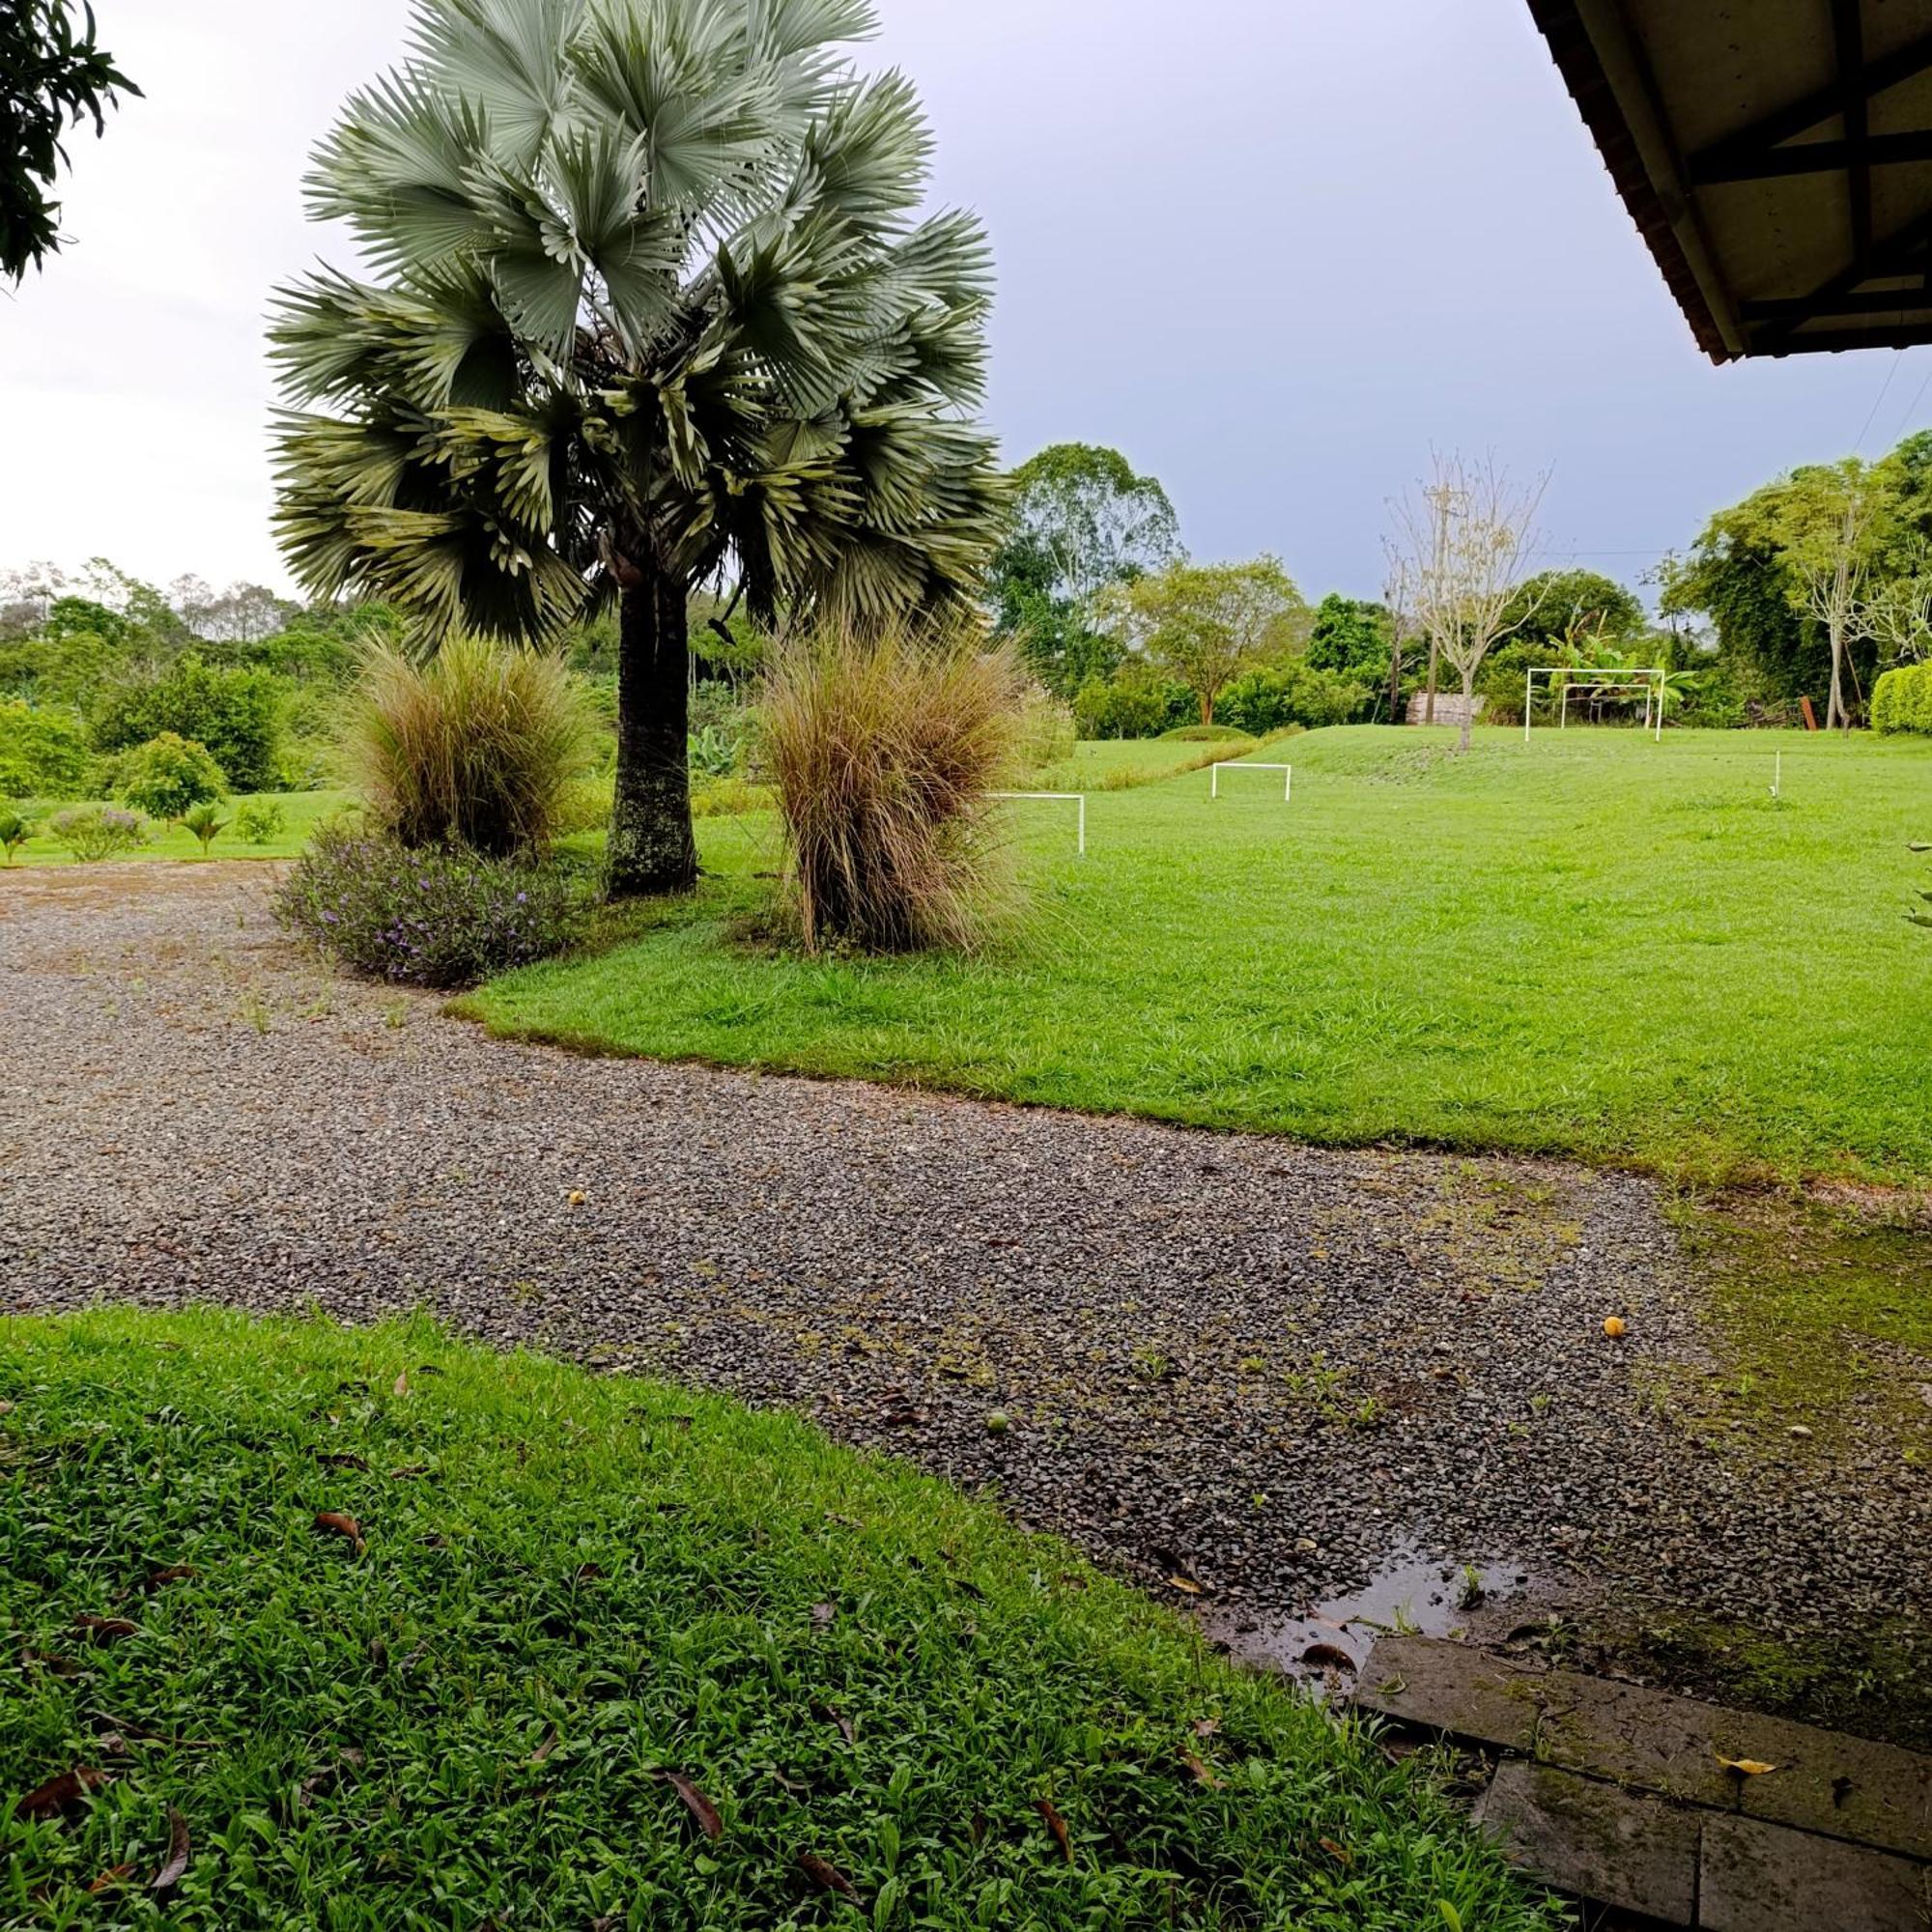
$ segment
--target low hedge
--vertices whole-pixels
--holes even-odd
[[[1932,733],[1932,662],[1901,667],[1883,674],[1877,681],[1871,705],[1871,723],[1880,733]]]

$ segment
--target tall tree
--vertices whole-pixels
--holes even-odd
[[[1218,695],[1244,669],[1265,655],[1296,653],[1306,647],[1311,619],[1308,606],[1277,557],[1264,556],[1252,562],[1229,565],[1172,564],[1157,573],[1112,585],[1096,599],[1097,615],[1124,644],[1186,686],[1198,702],[1203,725],[1212,725]]]
[[[871,0],[418,0],[410,62],[351,101],[309,177],[311,213],[348,221],[382,282],[324,270],[283,292],[272,336],[293,412],[279,430],[279,534],[297,574],[319,595],[353,589],[403,608],[430,643],[454,631],[542,640],[613,598],[619,606],[617,776],[608,877],[614,895],[681,890],[696,875],[686,764],[688,601],[697,584],[735,574],[751,612],[863,627],[972,602],[999,532],[1002,493],[989,439],[967,416],[982,393],[990,260],[979,222],[955,212],[920,219],[930,143],[913,88],[896,72],[862,80],[838,46],[876,31]]]
[[[1477,464],[1456,456],[1436,459],[1433,475],[1397,507],[1397,546],[1407,563],[1417,619],[1436,658],[1447,662],[1461,676],[1463,702],[1460,749],[1466,753],[1472,742],[1475,680],[1490,650],[1534,619],[1539,604],[1533,587],[1526,589],[1527,560],[1535,551],[1534,526],[1548,480],[1542,477],[1526,488],[1518,487],[1492,461]]]
[[[59,170],[70,163],[63,137],[71,128],[91,119],[98,136],[104,131],[106,110],[124,95],[139,97],[142,91],[118,69],[111,54],[100,47],[92,5],[82,7],[84,24],[76,25],[71,0],[0,0],[0,272],[17,281],[60,248],[59,202],[50,197]]]
[[[1000,634],[1017,639],[1031,667],[1049,687],[1069,695],[1090,677],[1114,669],[1117,654],[1095,627],[1094,600],[1104,588],[1160,569],[1183,556],[1174,507],[1157,478],[1137,474],[1119,450],[1068,442],[1041,450],[1013,472],[1010,526],[989,573],[988,589]]]

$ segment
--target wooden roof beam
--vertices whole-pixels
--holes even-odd
[[[1695,186],[1847,171],[1854,160],[1850,143],[1833,138],[1690,163],[1690,180]],[[1886,134],[1867,134],[1862,151],[1862,159],[1871,166],[1921,164],[1932,160],[1932,129]]]
[[[1844,111],[1842,81],[1835,77],[1832,83],[1764,117],[1748,127],[1709,145],[1690,157],[1687,167],[1694,180],[1705,170],[1729,166],[1747,158],[1759,158]],[[1932,32],[1885,56],[1862,65],[1861,91],[1866,100],[1932,69]]]
[[[1869,137],[1870,99],[1866,84],[1861,10],[1862,0],[1831,0],[1845,137],[1849,159],[1847,184],[1854,261],[1868,261],[1872,246],[1872,172],[1865,152]]]

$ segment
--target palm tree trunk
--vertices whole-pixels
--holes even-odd
[[[686,587],[673,574],[655,568],[645,570],[621,592],[617,700],[618,746],[614,809],[608,854],[607,889],[612,899],[682,892],[695,887],[697,871],[688,773],[689,651]]]

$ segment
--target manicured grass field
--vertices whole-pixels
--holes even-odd
[[[293,858],[304,848],[318,822],[349,804],[347,793],[321,791],[231,798],[223,802],[220,809],[230,827],[214,839],[207,856],[218,860]],[[78,808],[71,802],[45,802],[34,807],[42,821],[41,832],[19,848],[15,862],[23,866],[62,866],[75,864],[71,853],[48,831],[46,822],[63,810]],[[117,861],[199,860],[204,854],[197,838],[179,825],[156,826],[154,838],[146,845],[116,857]],[[283,830],[263,844],[252,844],[242,839],[233,829],[237,808],[252,802],[279,806],[285,821]]]
[[[424,1325],[367,1332],[121,1311],[0,1325],[0,1922],[12,1925],[648,1928],[1294,1927],[1297,1932],[1532,1932],[1559,1924],[1406,1765],[1281,1685],[1230,1669],[1168,1613],[936,1481],[836,1448],[802,1421],[653,1385],[454,1346]]]
[[[1090,857],[1075,859],[1070,811],[1042,805],[1013,809],[1037,900],[1033,931],[990,957],[813,961],[771,952],[738,936],[768,897],[778,846],[769,816],[705,824],[706,889],[605,953],[543,965],[486,987],[469,1005],[495,1028],[620,1051],[919,1083],[987,1095],[1348,1143],[1392,1141],[1569,1153],[1711,1179],[1837,1175],[1902,1183],[1932,1180],[1932,937],[1900,917],[1932,869],[1907,844],[1932,836],[1932,745],[1909,741],[1681,731],[1656,745],[1634,731],[1483,732],[1465,759],[1447,733],[1359,727],[1306,735],[1254,755],[1295,763],[1295,803],[1285,808],[1273,775],[1234,781],[1210,806],[1206,773],[1090,799]],[[1082,747],[1097,770],[1122,754],[1198,756],[1201,746]],[[1770,796],[1776,752],[1783,753],[1782,799]]]

